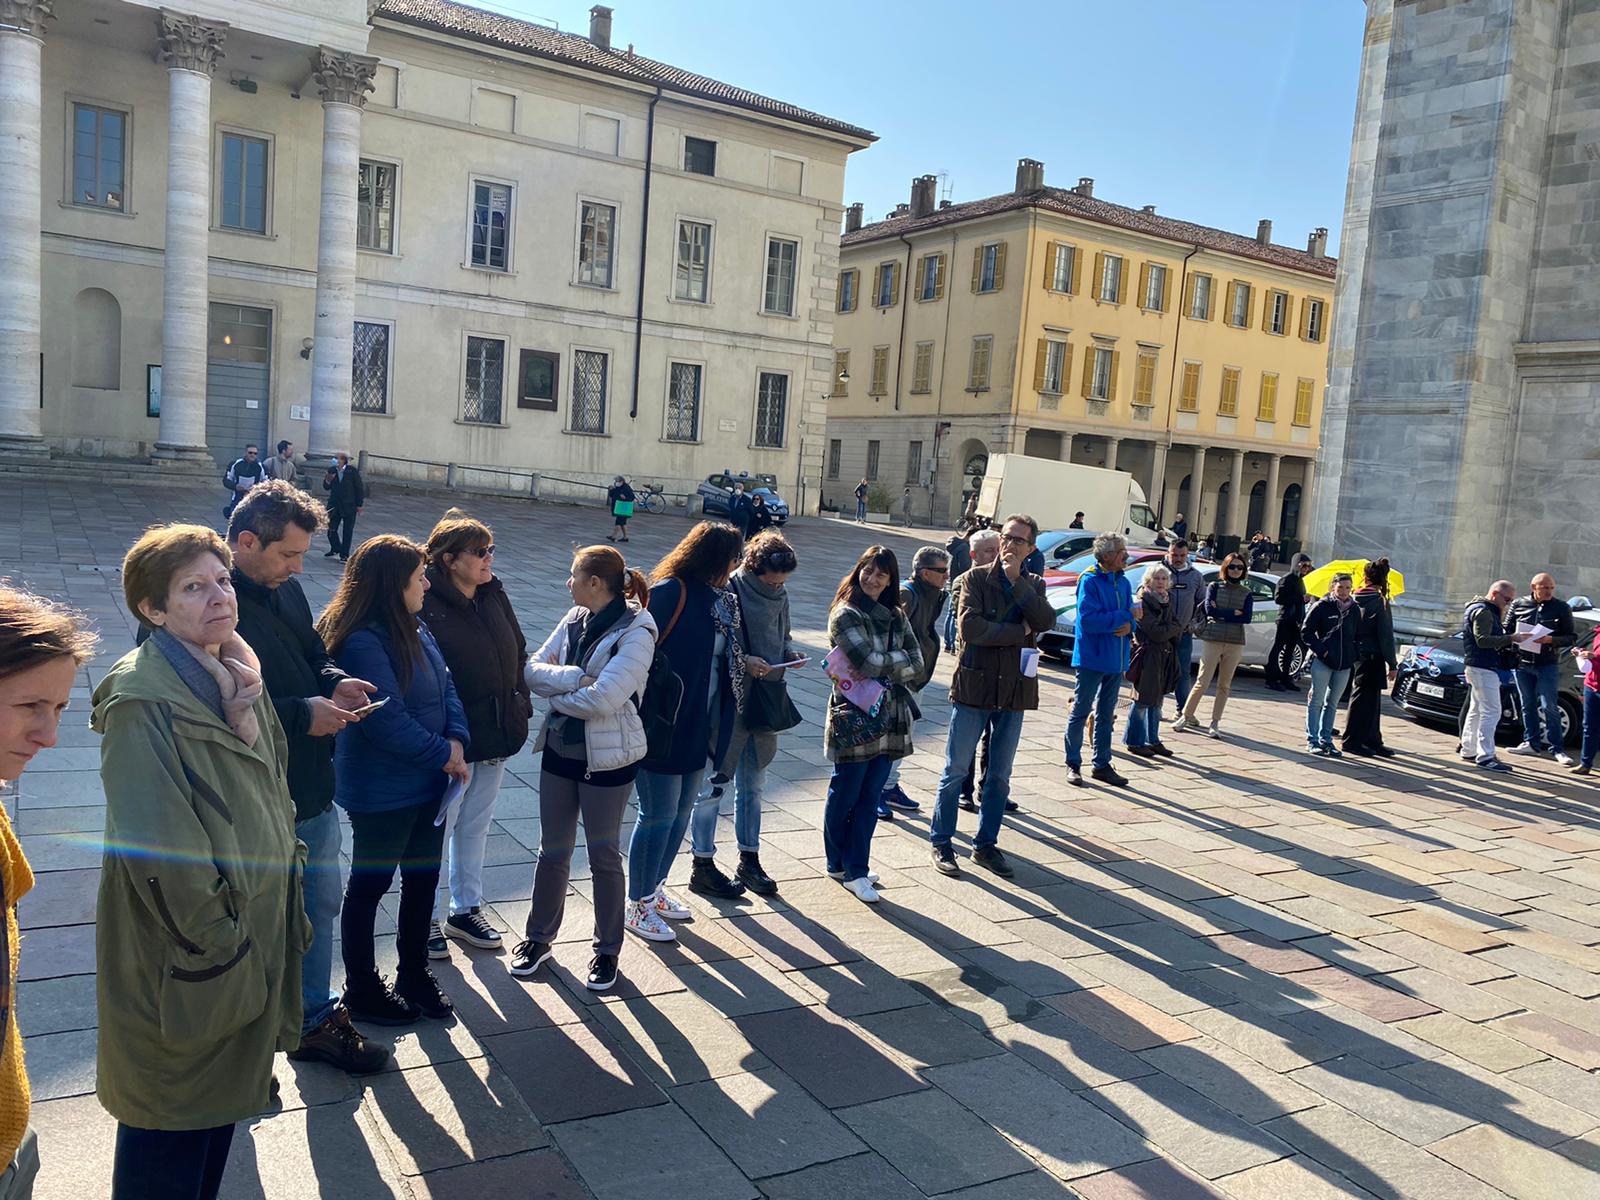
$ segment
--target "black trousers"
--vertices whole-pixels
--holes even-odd
[[[1377,750],[1384,746],[1380,725],[1381,707],[1387,688],[1387,665],[1382,657],[1374,655],[1360,658],[1353,671],[1353,689],[1347,711],[1343,742],[1345,749],[1358,748]]]
[[[400,978],[419,975],[427,968],[427,941],[440,870],[444,827],[433,825],[439,802],[431,801],[419,805],[380,812],[349,812],[352,831],[352,863],[341,914],[342,951],[348,986],[359,987],[375,974],[374,930],[376,911],[398,868],[401,879],[401,898],[396,937]]]
[[[1265,669],[1267,682],[1288,685],[1293,683],[1289,670],[1293,652],[1303,644],[1299,622],[1280,620],[1277,625],[1275,639],[1267,660]]]
[[[116,1136],[111,1200],[217,1200],[235,1129],[233,1124],[193,1131],[144,1130],[119,1123]]]
[[[347,557],[350,553],[356,514],[353,510],[344,510],[330,509],[329,514],[328,534],[329,548],[343,557]]]

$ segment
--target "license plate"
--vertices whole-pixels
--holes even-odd
[[[1415,688],[1416,692],[1421,695],[1444,700],[1446,693],[1443,686],[1426,683],[1416,683]]]

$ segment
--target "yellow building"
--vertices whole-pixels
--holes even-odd
[[[860,204],[849,209],[842,244],[823,495],[846,508],[861,477],[879,483],[898,503],[906,485],[914,487],[913,516],[939,526],[954,521],[991,454],[1019,453],[1117,468],[1134,473],[1167,524],[1184,514],[1191,532],[1300,538],[1306,528],[1325,381],[1335,262],[1325,254],[1326,230],[1314,231],[1304,251],[1275,244],[1264,220],[1255,239],[1097,200],[1089,178],[1070,190],[1044,187],[1042,163],[1023,159],[1014,192],[960,204],[936,203],[936,177],[914,180],[911,201],[880,222],[862,226]],[[1231,501],[1242,494],[1249,500],[1242,514]]]

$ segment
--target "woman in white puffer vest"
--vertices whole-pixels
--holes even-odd
[[[624,932],[625,880],[619,845],[620,823],[647,745],[636,702],[643,692],[656,647],[657,628],[646,607],[649,589],[642,573],[627,568],[621,554],[612,547],[591,546],[576,552],[567,583],[575,604],[528,663],[524,674],[533,693],[549,701],[550,708],[533,749],[542,752],[539,797],[541,840],[524,940],[516,946],[507,967],[514,976],[530,976],[549,958],[563,915],[578,819],[582,818],[592,872],[595,915],[594,955],[586,984],[601,992],[613,986]]]

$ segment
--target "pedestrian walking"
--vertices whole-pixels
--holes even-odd
[[[1519,699],[1524,737],[1512,754],[1550,756],[1566,767],[1574,764],[1565,751],[1559,696],[1560,658],[1578,639],[1570,605],[1555,596],[1556,584],[1552,575],[1542,572],[1532,578],[1529,596],[1515,600],[1505,621],[1508,633],[1523,626],[1544,628],[1550,631],[1536,641],[1518,642],[1514,676]]]
[[[1217,681],[1209,725],[1204,731],[1213,738],[1218,737],[1234,674],[1243,656],[1246,629],[1253,616],[1253,596],[1245,584],[1246,564],[1241,554],[1232,553],[1223,560],[1219,577],[1207,587],[1202,609],[1203,623],[1197,634],[1202,643],[1201,665],[1198,676],[1189,694],[1180,717],[1173,727],[1175,732],[1201,729],[1195,717],[1199,704],[1212,680]]]
[[[271,1106],[274,1053],[301,1038],[301,959],[309,941],[298,871],[294,805],[286,783],[288,743],[262,682],[257,654],[239,635],[229,549],[217,533],[203,526],[176,524],[150,529],[133,544],[122,563],[126,606],[151,635],[117,662],[94,690],[91,727],[101,735],[101,781],[106,800],[104,852],[96,914],[97,1096],[118,1124],[111,1193],[116,1200],[215,1200],[237,1123]]]
[[[1065,755],[1069,783],[1082,787],[1082,740],[1092,711],[1094,723],[1091,778],[1120,788],[1129,782],[1111,765],[1112,739],[1116,700],[1130,662],[1132,629],[1135,621],[1131,586],[1125,576],[1128,549],[1122,536],[1109,532],[1097,535],[1092,547],[1096,563],[1081,574],[1078,581],[1073,656],[1076,679],[1073,700],[1065,735]]]
[[[265,478],[271,480],[276,479],[298,488],[299,470],[294,460],[294,450],[293,443],[287,440],[280,440],[276,447],[276,454],[267,460],[263,468]]]
[[[1348,573],[1333,575],[1329,593],[1315,602],[1307,613],[1302,632],[1304,641],[1311,655],[1311,685],[1308,698],[1306,727],[1308,752],[1325,757],[1342,757],[1342,752],[1334,745],[1333,736],[1337,710],[1352,672],[1359,660],[1359,628],[1361,615],[1352,596],[1353,580]]]
[[[1516,660],[1517,650],[1512,634],[1506,631],[1505,614],[1515,597],[1514,585],[1506,580],[1498,580],[1490,587],[1485,595],[1476,597],[1465,607],[1462,627],[1464,673],[1471,693],[1462,731],[1461,756],[1488,770],[1507,773],[1513,769],[1497,757],[1495,737],[1502,710],[1501,687]]]
[[[360,718],[355,711],[367,704],[374,686],[339,669],[314,626],[309,604],[297,579],[314,536],[327,520],[322,503],[284,481],[274,480],[253,489],[236,508],[229,523],[228,544],[234,558],[231,579],[238,607],[238,633],[260,658],[263,684],[284,731],[288,749],[287,784],[295,811],[295,837],[307,847],[300,883],[312,940],[301,961],[302,1023],[299,1046],[289,1056],[298,1061],[319,1061],[358,1074],[379,1070],[390,1060],[388,1047],[366,1038],[353,1023],[332,986],[335,929],[343,894],[340,821],[333,803],[335,734]]]
[[[898,563],[892,550],[878,545],[867,548],[839,585],[828,621],[830,648],[840,650],[846,665],[835,675],[824,725],[824,749],[833,766],[823,818],[823,839],[827,874],[866,904],[880,899],[870,867],[870,846],[877,822],[876,805],[892,762],[913,752],[912,728],[918,713],[907,686],[921,675],[922,665],[916,636],[901,610]],[[884,689],[875,707],[868,712],[848,697],[850,688],[868,680]]]
[[[907,485],[904,489],[901,501],[902,517],[903,524],[906,528],[910,528],[912,524],[911,513],[913,500],[911,487]]]
[[[640,810],[628,851],[628,901],[624,927],[648,941],[673,941],[676,936],[666,921],[689,919],[692,911],[666,891],[666,880],[685,833],[710,760],[721,760],[731,739],[734,715],[744,695],[745,679],[737,600],[726,585],[742,554],[743,542],[737,530],[726,524],[702,520],[652,571],[648,609],[660,633],[658,647],[684,688],[672,743],[666,753],[642,759],[636,782]],[[695,859],[690,886],[703,894],[735,899],[745,888],[719,872],[713,859]]]
[[[1343,740],[1343,751],[1360,756],[1394,757],[1396,752],[1384,744],[1381,727],[1382,702],[1388,687],[1395,678],[1397,663],[1392,614],[1389,599],[1389,560],[1385,557],[1364,564],[1362,584],[1352,594],[1359,613],[1356,662],[1352,675],[1352,695],[1347,709]]]
[[[940,635],[936,632],[946,601],[945,589],[949,574],[949,555],[940,547],[925,545],[916,551],[913,560],[911,577],[901,585],[901,609],[917,640],[922,666],[918,676],[906,685],[913,702],[920,709],[921,694],[933,675],[940,654]],[[920,811],[920,804],[908,795],[899,784],[902,759],[896,759],[892,764],[875,808],[879,819],[891,820],[895,811],[911,813]]]
[[[854,490],[854,494],[856,505],[856,519],[858,523],[865,523],[866,519],[867,499],[869,492],[868,480],[864,477]]]
[[[337,735],[335,802],[347,812],[352,831],[351,864],[341,917],[341,943],[346,981],[343,1001],[353,1016],[382,1025],[407,1024],[422,1016],[447,1019],[454,1007],[427,966],[429,929],[440,872],[444,826],[435,820],[452,784],[464,790],[472,773],[465,756],[472,743],[466,715],[436,641],[419,619],[428,585],[426,548],[396,535],[383,533],[358,547],[317,628],[341,669],[374,685],[377,709]],[[399,869],[401,885],[395,940],[399,960],[393,987],[377,972],[373,931],[377,909]]]
[[[750,496],[751,508],[750,512],[749,535],[752,538],[773,527],[775,519],[771,506],[766,503],[765,496],[760,492],[756,492]]]
[[[1600,629],[1596,629],[1586,654],[1579,654],[1578,665],[1584,672],[1583,684],[1582,743],[1579,762],[1572,771],[1573,775],[1588,775],[1592,773],[1595,760],[1600,753]]]
[[[1134,701],[1125,725],[1124,744],[1132,755],[1148,759],[1173,754],[1159,738],[1160,711],[1164,696],[1176,689],[1178,674],[1176,647],[1185,629],[1178,619],[1171,595],[1172,574],[1164,564],[1156,563],[1147,569],[1133,602],[1134,624],[1132,650],[1127,677],[1133,687]]]
[[[1274,640],[1266,664],[1266,687],[1278,691],[1295,691],[1298,671],[1292,670],[1296,654],[1302,645],[1301,631],[1306,616],[1307,596],[1304,578],[1314,568],[1311,558],[1303,553],[1297,553],[1277,585],[1274,598],[1279,611]]]
[[[575,553],[566,586],[575,602],[525,668],[529,685],[551,705],[534,747],[541,752],[539,797],[540,842],[524,939],[515,946],[507,967],[512,976],[531,976],[550,956],[563,919],[578,823],[582,819],[591,874],[595,925],[586,988],[602,992],[614,986],[624,935],[626,889],[620,847],[620,826],[647,743],[638,708],[658,642],[655,623],[646,607],[650,594],[643,574],[627,568],[621,555],[611,547],[590,546]]]
[[[355,521],[363,511],[366,492],[360,469],[350,464],[348,454],[342,451],[334,454],[323,480],[323,490],[329,494],[327,503],[329,514],[328,539],[330,548],[324,557],[338,557],[342,563],[349,560]]]
[[[1196,624],[1203,617],[1204,577],[1190,562],[1190,546],[1180,538],[1167,548],[1162,560],[1171,575],[1169,597],[1173,612],[1182,632],[1174,647],[1174,661],[1177,674],[1175,689],[1176,711],[1180,716],[1193,684],[1193,644]]]
[[[735,482],[729,499],[728,510],[728,521],[739,533],[742,540],[750,535],[753,516],[753,505],[743,482]]]
[[[636,494],[627,480],[623,475],[617,475],[607,493],[607,502],[614,519],[614,530],[608,537],[609,541],[628,542],[627,523],[634,513]]]
[[[98,640],[78,616],[28,592],[0,584],[0,782],[15,783],[38,752],[56,744],[59,723],[80,669],[92,659]],[[24,1062],[22,1035],[13,1009],[0,1010],[0,1195],[7,1200],[30,1200],[39,1166],[37,1137],[29,1127],[30,1089]],[[0,939],[0,958],[5,996],[14,996],[19,972],[20,931],[16,911],[19,900],[33,888],[34,876],[4,806],[0,805]]]
[[[428,584],[420,615],[443,657],[466,717],[471,744],[465,756],[472,775],[460,802],[451,808],[444,830],[444,846],[448,853],[448,912],[441,912],[437,898],[428,940],[429,958],[448,958],[447,937],[480,949],[499,950],[503,938],[483,915],[482,879],[495,803],[505,775],[507,761],[527,743],[532,707],[529,685],[523,678],[528,646],[501,578],[495,572],[496,548],[491,527],[452,507],[434,527],[426,543]]]
[[[223,481],[229,492],[229,498],[222,510],[224,519],[230,517],[236,505],[250,489],[266,478],[263,465],[259,460],[259,447],[253,443],[246,446],[243,456],[233,461],[225,471]]]

